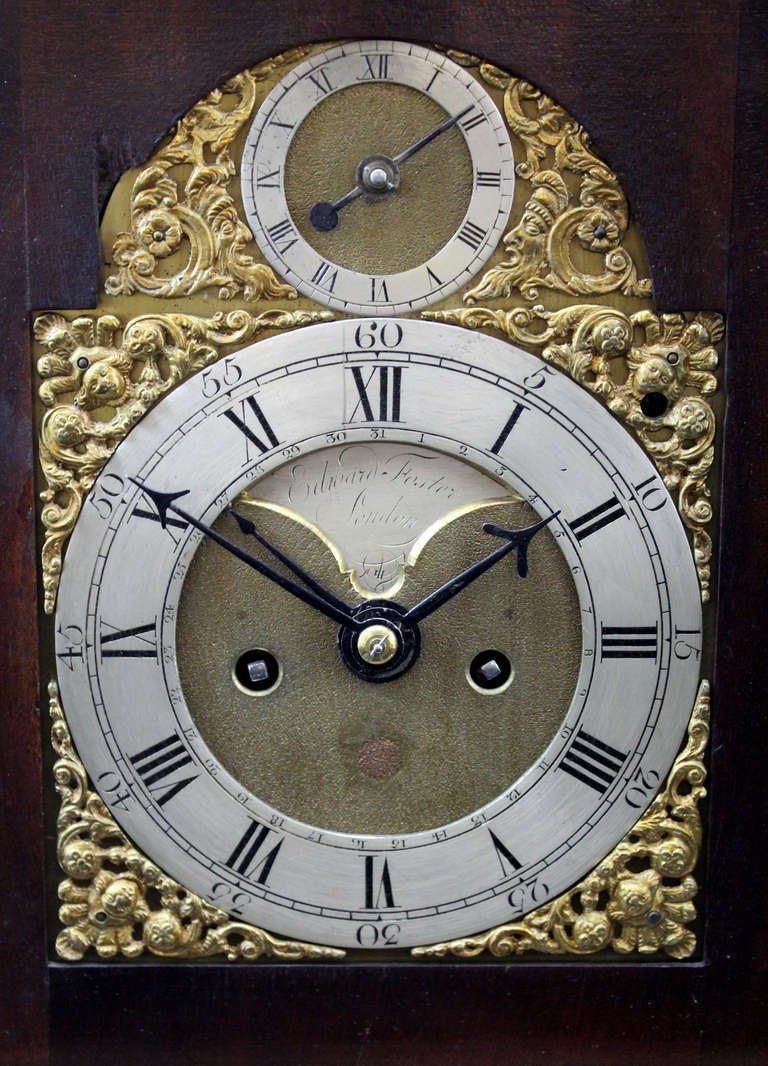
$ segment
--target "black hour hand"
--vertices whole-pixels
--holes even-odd
[[[507,529],[491,523],[483,523],[483,530],[490,534],[507,540],[513,543],[516,550],[517,568],[519,576],[523,578],[528,575],[528,563],[527,554],[530,543],[536,533],[555,518],[561,512],[557,511],[535,524],[520,530]]]

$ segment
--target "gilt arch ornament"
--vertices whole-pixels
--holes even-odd
[[[240,73],[191,108],[144,166],[122,176],[108,207],[102,228],[104,266],[96,311],[48,311],[36,316],[33,328],[39,378],[42,566],[46,613],[53,612],[66,543],[96,477],[122,439],[161,395],[260,336],[335,317],[277,278],[255,244],[239,200],[238,179],[244,133],[259,103],[286,69],[314,51],[309,45]],[[724,331],[721,315],[687,309],[673,315],[656,312],[640,234],[616,175],[598,155],[581,124],[535,86],[464,53],[448,52],[452,59],[474,72],[495,97],[505,117],[514,149],[518,195],[500,245],[478,277],[421,316],[505,337],[567,373],[622,421],[657,466],[689,532],[704,604],[710,598],[713,518],[712,481],[719,429],[718,366]],[[516,956],[527,951],[578,956],[604,951],[687,958],[696,951],[693,871],[699,856],[709,689],[704,681],[692,713],[687,742],[655,801],[626,838],[589,876],[562,897],[513,924],[458,942],[414,949],[414,958]],[[73,748],[54,686],[48,693],[57,761],[53,776],[61,798],[58,857],[63,873],[58,951],[64,959],[150,954],[184,960],[219,954],[231,960],[271,956],[282,961],[339,957],[332,949],[283,942],[231,920],[166,879],[109,820]]]

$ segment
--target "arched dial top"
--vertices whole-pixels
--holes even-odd
[[[514,185],[514,160],[504,119],[479,80],[444,54],[407,42],[372,40],[343,43],[315,54],[293,68],[265,98],[250,129],[242,158],[241,185],[247,220],[262,251],[275,270],[301,292],[330,307],[357,314],[395,315],[425,307],[459,288],[481,269],[499,242],[511,208]]]
[[[650,801],[677,752],[697,689],[701,621],[696,576],[684,531],[658,474],[628,433],[575,384],[533,357],[498,340],[446,326],[390,317],[328,323],[259,342],[184,384],[154,408],[118,449],[94,485],[70,543],[63,570],[56,627],[62,698],[78,750],[110,810],[138,846],[183,884],[231,913],[282,935],[350,947],[407,947],[476,932],[520,915],[569,887],[615,845]],[[411,615],[421,641],[414,663],[386,683],[371,684],[346,664],[336,643],[339,631],[375,630],[357,650],[374,670],[390,651],[376,626],[398,626],[375,599],[362,599],[310,529],[282,515],[296,539],[278,543],[279,531],[261,529],[294,569],[242,530],[228,509],[240,510],[243,490],[258,494],[258,480],[323,450],[382,442],[466,464],[526,503],[508,522],[469,510],[460,520],[469,531],[451,556],[456,521],[439,529],[385,604],[402,617],[499,548],[523,527],[540,525],[522,550],[518,541],[457,593]],[[280,666],[274,686],[239,713],[239,692],[203,708],[191,671],[207,646],[231,654],[225,631],[210,631],[206,602],[212,618],[227,612]],[[345,719],[393,722],[398,707],[411,710],[412,741],[380,746],[370,764],[390,771],[346,787],[333,759],[343,762],[344,719],[323,740],[322,721],[337,711],[325,694],[335,691]],[[511,777],[445,820],[418,819],[432,785],[450,810],[451,786],[482,770],[480,757],[453,761],[447,739],[463,734],[466,750],[502,752],[494,766]],[[257,732],[262,759],[292,770],[298,782],[275,803],[268,777],[250,779],[221,751],[247,742]],[[575,638],[571,680],[537,690],[537,674],[562,655],[558,617]],[[514,761],[543,707],[549,731],[519,766]],[[416,798],[402,816],[386,805],[404,780]],[[485,693],[507,656],[518,668],[496,694]],[[244,590],[229,601],[223,562],[216,591],[217,552]],[[318,608],[307,591],[353,616],[352,627]],[[425,678],[458,699],[412,695]],[[322,821],[310,820],[312,792],[324,789],[328,769]],[[299,748],[319,721],[315,759]],[[548,552],[559,560],[561,578],[546,578]],[[303,590],[303,598],[275,581],[276,571]],[[203,567],[210,567],[211,583],[192,589]],[[535,611],[549,586],[547,616]],[[266,655],[253,667],[256,675],[271,668]],[[215,730],[240,732],[219,742]],[[257,507],[241,511],[256,524]]]

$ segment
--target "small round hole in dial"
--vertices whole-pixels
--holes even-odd
[[[498,650],[488,649],[476,654],[472,660],[466,673],[468,682],[475,690],[485,694],[494,694],[504,691],[514,678],[514,667],[506,654]]]
[[[243,652],[238,658],[234,666],[232,675],[235,684],[240,690],[249,695],[265,695],[275,690],[282,680],[282,670],[278,661],[268,650],[256,648]]]

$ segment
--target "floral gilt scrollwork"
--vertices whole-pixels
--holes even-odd
[[[713,516],[708,478],[714,457],[715,416],[707,398],[717,390],[718,345],[724,333],[722,317],[715,314],[657,315],[647,309],[627,315],[613,308],[591,305],[576,305],[552,312],[538,305],[506,311],[477,308],[424,313],[424,317],[475,328],[493,330],[537,353],[572,376],[574,380],[602,398],[609,409],[632,428],[656,464],[670,493],[677,499],[679,512],[693,538],[694,554],[704,602],[709,599],[712,540],[705,527]]]
[[[515,166],[518,176],[531,184],[529,195],[518,222],[503,237],[506,259],[490,268],[463,298],[468,305],[498,298],[510,298],[518,291],[526,302],[534,302],[543,288],[579,296],[617,293],[646,299],[651,293],[651,279],[639,277],[635,262],[624,244],[629,225],[628,203],[614,172],[594,154],[588,134],[566,111],[533,85],[483,64],[479,71],[486,82],[504,91],[504,112],[510,128],[522,144],[526,158]]]
[[[118,270],[105,279],[105,291],[112,296],[139,293],[162,297],[186,296],[208,287],[217,287],[219,299],[230,299],[241,294],[245,300],[296,298],[296,290],[278,281],[272,269],[246,253],[245,248],[253,236],[239,215],[229,187],[236,168],[230,152],[232,141],[252,113],[259,85],[280,66],[303,53],[296,52],[237,75],[196,105],[179,121],[171,138],[137,175],[131,197],[130,231],[117,234],[112,251],[112,261]]]
[[[693,901],[698,887],[692,873],[700,852],[702,831],[699,803],[705,795],[703,784],[706,774],[703,760],[709,733],[709,684],[702,681],[690,721],[687,742],[669,774],[664,788],[622,842],[581,882],[554,901],[533,911],[518,922],[508,923],[480,935],[412,950],[419,958],[474,957],[487,953],[500,958],[532,951],[550,955],[588,955],[608,948],[619,954],[663,954],[678,959],[691,957],[696,947],[696,935],[689,927],[697,915]]]
[[[57,859],[66,876],[59,887],[61,930],[56,940],[56,952],[64,960],[78,961],[93,949],[100,958],[137,957],[146,954],[190,960],[222,955],[228,960],[270,958],[281,961],[339,959],[345,952],[333,948],[275,938],[264,930],[236,921],[166,875],[130,844],[98,795],[89,786],[86,772],[74,749],[59,700],[56,684],[49,684],[49,705],[52,722],[52,741],[57,757],[53,773],[59,800]]]
[[[288,311],[276,309],[253,315],[245,311],[220,312],[208,319],[184,314],[144,314],[125,324],[112,314],[76,316],[72,321],[57,313],[40,314],[34,324],[34,337],[46,352],[37,360],[42,383],[38,391],[45,408],[40,430],[40,460],[47,488],[42,493],[45,538],[42,554],[46,612],[52,612],[59,580],[63,547],[79,514],[84,497],[119,442],[159,397],[191,374],[215,362],[226,348],[250,341],[265,330],[286,329],[329,318],[328,312]]]

